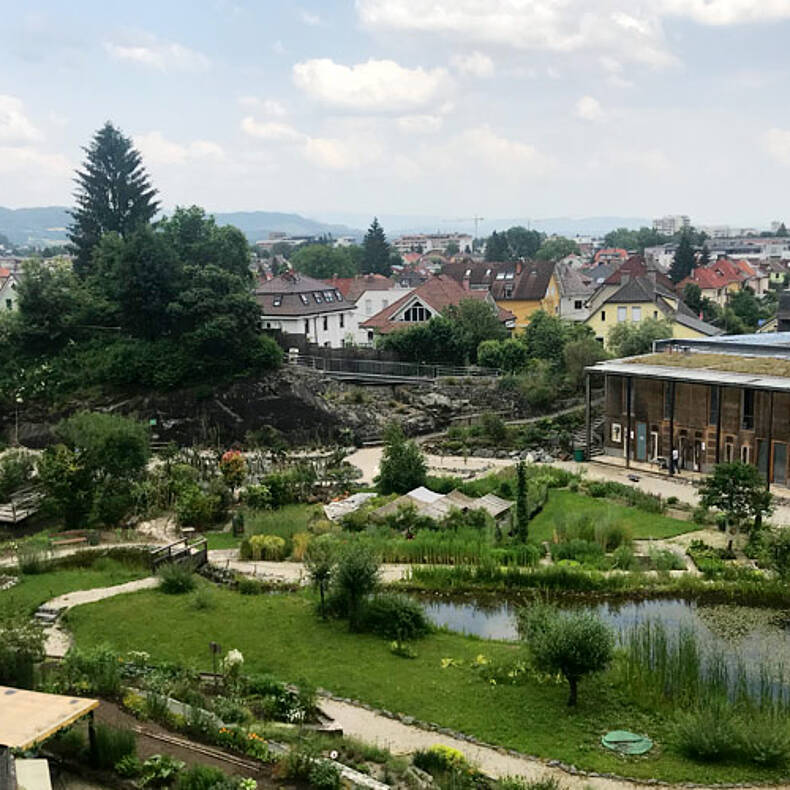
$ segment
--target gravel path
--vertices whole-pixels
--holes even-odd
[[[344,735],[385,747],[395,754],[410,754],[421,749],[426,749],[436,744],[442,744],[461,751],[468,760],[486,774],[495,778],[511,776],[523,777],[531,782],[555,777],[566,790],[582,790],[589,787],[599,790],[634,790],[655,786],[622,780],[569,774],[560,768],[550,766],[537,759],[503,753],[493,748],[470,743],[451,736],[429,731],[388,718],[355,705],[328,699],[322,699],[321,708],[342,726]]]
[[[149,577],[110,587],[71,592],[54,598],[42,605],[43,609],[66,610],[79,605],[91,603],[122,594],[155,587],[160,581],[154,577]],[[45,652],[48,657],[55,658],[63,658],[72,644],[71,636],[56,623],[48,628],[46,632]]]

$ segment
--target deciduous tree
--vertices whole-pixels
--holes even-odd
[[[767,489],[765,481],[755,465],[739,462],[717,464],[712,474],[705,478],[700,489],[700,502],[707,507],[714,507],[722,511],[731,525],[738,529],[761,528],[763,516],[770,514],[773,507],[773,496]]]
[[[398,493],[403,494],[425,484],[427,469],[423,455],[418,446],[413,440],[407,440],[400,425],[392,422],[387,428],[385,434],[385,444],[380,467],[380,472],[377,483],[379,490],[382,494]]]

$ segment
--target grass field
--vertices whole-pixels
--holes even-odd
[[[684,759],[667,746],[672,727],[663,713],[641,709],[621,693],[614,672],[581,682],[578,709],[567,709],[567,686],[530,678],[519,686],[488,684],[469,665],[479,654],[500,662],[515,660],[523,650],[518,645],[480,640],[446,632],[436,633],[414,645],[418,657],[411,660],[393,656],[386,641],[375,636],[350,634],[342,622],[320,622],[315,613],[315,602],[309,593],[251,596],[217,588],[213,610],[196,610],[191,595],[169,596],[157,591],[144,591],[76,608],[68,613],[68,623],[80,647],[108,642],[119,650],[146,650],[155,658],[190,663],[207,670],[210,666],[209,641],[219,642],[225,650],[239,648],[245,657],[245,671],[269,671],[288,681],[305,680],[336,693],[472,734],[485,741],[547,758],[559,759],[585,769],[637,777],[704,783],[778,779],[777,772],[735,765],[703,766]],[[600,747],[600,737],[611,729],[628,729],[654,738],[657,747],[645,758],[622,758]],[[441,668],[445,657],[464,662],[464,666]]]
[[[553,489],[549,491],[548,500],[542,511],[534,517],[529,526],[529,536],[531,540],[538,542],[551,539],[556,521],[569,517],[588,514],[595,520],[607,516],[630,526],[633,538],[667,538],[700,528],[691,521],[684,521],[595,498],[590,497],[563,489]]]
[[[96,561],[92,567],[84,569],[57,570],[41,574],[23,575],[18,583],[10,589],[0,593],[0,616],[16,612],[33,613],[41,604],[54,597],[70,592],[120,584],[150,575],[150,571],[130,567],[112,559],[102,558]]]

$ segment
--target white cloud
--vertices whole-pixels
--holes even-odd
[[[157,164],[182,164],[193,161],[206,159],[221,160],[226,156],[222,147],[213,141],[205,140],[197,140],[183,144],[169,140],[159,131],[153,131],[146,134],[138,135],[134,137],[135,146],[140,150],[146,163]]]
[[[304,9],[299,9],[299,16],[303,23],[309,26],[317,26],[321,25],[321,19],[319,15]]]
[[[22,101],[18,98],[13,96],[0,94],[0,143],[21,144],[33,142],[41,139],[42,135],[39,130],[26,115]]]
[[[777,128],[771,128],[762,135],[762,142],[765,149],[771,157],[783,165],[790,166],[790,130],[786,130]]]
[[[523,50],[540,50],[566,53],[580,51],[604,52],[616,49],[624,59],[656,66],[671,65],[676,58],[667,50],[660,18],[648,0],[599,0],[594,5],[586,0],[434,0],[428,5],[422,0],[356,0],[357,11],[363,24],[372,29],[390,29],[440,34],[463,41],[502,45]]]
[[[147,32],[125,34],[120,41],[104,41],[104,48],[110,56],[117,60],[128,61],[163,71],[203,71],[209,68],[211,64],[210,59],[202,53],[175,42],[165,41]]]
[[[493,60],[488,56],[478,51],[474,51],[467,54],[459,54],[452,57],[451,62],[452,66],[458,70],[461,74],[484,78],[493,77],[495,69]]]
[[[241,127],[244,132],[249,135],[256,138],[273,142],[301,142],[307,139],[307,135],[303,134],[290,125],[279,122],[265,121],[266,122],[257,121],[253,117],[249,116],[243,119],[241,123]]]
[[[790,0],[663,0],[662,5],[666,13],[690,18],[702,24],[719,26],[766,21],[790,18]]]
[[[623,88],[628,88],[633,87],[634,83],[623,76],[623,66],[621,62],[615,58],[609,55],[602,55],[599,59],[599,63],[604,71],[607,73],[607,83],[614,87]]]
[[[242,96],[238,98],[238,103],[243,107],[254,109],[258,109],[268,116],[273,117],[285,117],[288,113],[287,108],[280,102],[275,100],[269,99],[262,100],[254,96]]]
[[[391,111],[406,110],[422,106],[437,98],[447,87],[449,80],[446,70],[441,68],[427,70],[420,67],[412,69],[406,68],[391,60],[372,60],[351,66],[336,63],[330,59],[314,59],[294,64],[293,75],[295,85],[313,98],[332,106],[351,110],[370,111]]]
[[[48,176],[71,175],[73,168],[72,164],[63,155],[46,153],[30,148],[7,146],[0,146],[0,173],[10,173],[19,172],[26,175],[39,174]]]
[[[398,129],[402,132],[408,134],[434,134],[440,131],[443,125],[443,117],[436,115],[424,114],[426,115],[412,115],[399,117],[397,120]]]
[[[588,95],[581,98],[575,103],[575,115],[579,118],[588,121],[597,121],[602,119],[605,114],[599,101],[593,97]]]

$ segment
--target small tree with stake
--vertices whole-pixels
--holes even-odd
[[[330,536],[322,536],[312,541],[307,547],[304,558],[305,566],[311,579],[318,589],[320,596],[320,610],[322,619],[326,619],[325,596],[337,563],[337,553],[335,544]]]
[[[570,689],[568,705],[574,707],[577,703],[578,682],[586,675],[606,669],[613,657],[614,639],[611,629],[596,616],[590,613],[570,612],[561,612],[552,607],[538,605],[524,612],[519,618],[519,628],[529,647],[535,667],[540,670],[551,673],[561,673],[568,681]]]
[[[361,543],[352,542],[346,546],[341,555],[335,573],[335,584],[338,592],[346,603],[350,631],[358,631],[360,626],[362,605],[365,598],[376,589],[379,581],[379,561],[369,547]]]

